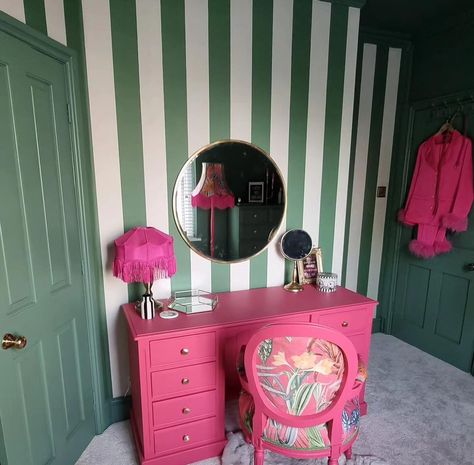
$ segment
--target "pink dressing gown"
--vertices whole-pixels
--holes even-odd
[[[457,231],[465,231],[467,227],[467,219],[474,197],[473,188],[472,141],[457,131],[452,132],[434,135],[421,144],[418,153],[412,181],[405,207],[399,213],[399,220],[403,223],[410,226],[418,225],[417,239],[410,241],[409,248],[412,253],[423,258],[429,258],[439,254],[449,252],[453,246],[446,238],[446,229]]]

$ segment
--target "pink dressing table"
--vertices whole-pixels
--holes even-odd
[[[184,465],[221,454],[225,444],[224,416],[225,400],[237,396],[240,387],[236,371],[236,358],[241,346],[246,343],[256,329],[266,324],[280,322],[313,322],[339,329],[351,339],[364,362],[368,362],[373,314],[377,302],[341,287],[335,293],[323,293],[308,285],[304,291],[296,294],[290,293],[278,287],[219,293],[219,302],[214,311],[190,315],[180,314],[178,318],[167,320],[157,317],[152,320],[142,320],[132,304],[123,305],[128,324],[132,404],[131,422],[141,465]],[[361,390],[361,408],[363,415],[368,410]]]

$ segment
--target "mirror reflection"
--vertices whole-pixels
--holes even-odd
[[[250,258],[265,249],[277,232],[282,221],[285,209],[286,193],[281,173],[271,158],[261,149],[247,142],[231,140],[217,142],[202,148],[186,162],[179,175],[175,185],[173,206],[175,219],[179,232],[190,247],[202,256],[218,262],[234,262]]]
[[[282,252],[285,257],[290,260],[301,260],[308,256],[311,251],[312,247],[312,239],[306,231],[299,229],[294,229],[286,232],[283,236],[281,240],[281,246]]]

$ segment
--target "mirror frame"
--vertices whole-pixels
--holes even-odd
[[[228,264],[240,263],[251,259],[257,256],[266,250],[276,239],[286,216],[287,210],[287,192],[286,181],[280,169],[274,159],[264,150],[256,145],[246,141],[237,139],[222,139],[203,146],[191,155],[182,167],[177,176],[174,185],[172,203],[174,221],[181,237],[186,245],[194,252],[200,256],[215,263]],[[188,239],[179,221],[176,206],[178,191],[178,183],[182,175],[189,166],[204,152],[216,146],[230,143],[241,143],[259,152],[271,162],[275,168],[275,172],[279,175],[282,182],[283,198],[283,213],[281,218],[270,241],[261,249],[253,255],[246,257],[233,260],[223,260],[211,257],[206,255],[196,248],[192,246],[192,244]]]

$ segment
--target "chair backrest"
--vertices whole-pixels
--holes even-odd
[[[357,372],[357,353],[351,341],[341,333],[330,328],[308,323],[296,323],[292,324],[274,324],[263,327],[252,336],[246,347],[244,361],[250,392],[254,398],[256,413],[260,411],[269,417],[291,426],[305,427],[324,423],[336,416],[340,417],[344,405],[350,397]]]

